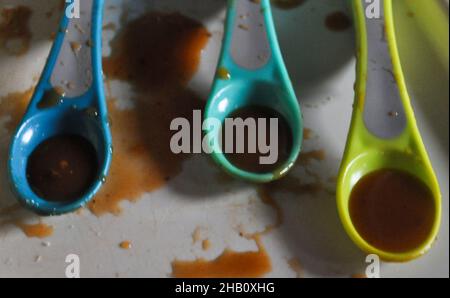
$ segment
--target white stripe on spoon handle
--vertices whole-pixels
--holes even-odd
[[[229,0],[229,6],[232,5],[236,14],[234,20],[231,45],[231,56],[236,64],[245,69],[254,70],[264,67],[268,62],[272,55],[267,32],[265,19],[260,1],[240,0]]]
[[[392,139],[401,135],[404,131],[406,127],[406,117],[405,112],[396,80],[394,76],[393,67],[389,45],[386,39],[384,9],[384,1],[379,1],[381,6],[380,11],[380,18],[370,18],[366,15],[367,9],[371,4],[363,1],[364,5],[368,43],[367,80],[364,110],[364,119],[367,129],[376,136],[383,139]]]
[[[83,95],[88,91],[91,86],[93,81],[91,47],[94,46],[91,37],[91,27],[93,0],[83,0],[78,2],[80,5],[80,18],[70,18],[66,34],[51,77],[51,83],[53,87],[61,87],[65,92],[65,96],[71,98]]]

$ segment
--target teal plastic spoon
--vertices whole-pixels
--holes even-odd
[[[269,182],[282,177],[289,171],[297,159],[301,150],[303,135],[303,121],[300,107],[283,60],[277,39],[269,0],[253,1],[241,1],[229,0],[224,40],[216,77],[205,113],[205,119],[216,119],[215,123],[224,123],[225,119],[235,111],[243,108],[257,106],[272,109],[284,117],[290,127],[292,135],[292,144],[290,156],[276,171],[268,173],[254,173],[246,171],[235,166],[226,158],[221,147],[221,127],[210,122],[205,128],[206,138],[213,158],[221,168],[233,176],[254,182],[263,183]]]

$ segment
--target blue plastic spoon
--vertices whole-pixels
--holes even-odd
[[[82,207],[93,198],[104,182],[110,166],[112,154],[112,142],[108,119],[103,83],[101,41],[103,8],[104,0],[84,0],[80,2],[80,18],[69,18],[70,4],[66,4],[65,12],[44,70],[27,110],[12,141],[10,149],[9,170],[11,185],[20,202],[30,209],[40,214],[47,215],[56,215],[74,211]],[[98,166],[98,176],[83,196],[68,202],[54,202],[38,196],[32,189],[27,179],[27,165],[28,159],[35,149],[44,141],[56,136],[69,134],[82,136],[90,142],[97,152]]]
[[[254,173],[238,168],[229,161],[222,152],[220,138],[221,128],[216,125],[211,125],[206,128],[206,137],[214,160],[227,172],[237,177],[254,182],[264,183],[278,179],[285,175],[294,164],[301,150],[303,135],[303,123],[301,111],[282,57],[277,39],[269,0],[254,1],[246,0],[229,0],[225,34],[217,74],[205,112],[205,119],[216,119],[223,123],[226,118],[235,111],[245,107],[260,106],[274,110],[284,117],[290,127],[292,134],[292,146],[290,156],[283,165],[274,172],[266,173]]]

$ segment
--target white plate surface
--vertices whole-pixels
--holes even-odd
[[[275,210],[258,200],[254,187],[238,182],[226,187],[215,179],[217,173],[205,156],[197,156],[185,162],[183,172],[167,186],[155,192],[147,194],[136,203],[122,203],[124,213],[118,217],[108,215],[98,218],[87,212],[45,219],[46,223],[55,226],[55,233],[47,240],[52,246],[46,247],[40,239],[29,239],[18,229],[10,225],[0,225],[0,277],[64,277],[66,254],[77,253],[81,260],[81,273],[83,277],[165,277],[171,274],[171,262],[175,259],[215,258],[227,247],[237,251],[256,250],[255,242],[239,237],[235,227],[242,226],[249,231],[261,231],[276,220]],[[345,1],[310,0],[300,7],[289,11],[274,10],[282,49],[293,81],[304,110],[306,126],[312,129],[317,137],[306,142],[304,150],[322,149],[326,150],[326,160],[312,164],[313,171],[319,173],[324,181],[336,176],[346,140],[352,109],[355,74],[354,37],[352,29],[341,33],[331,32],[324,27],[324,19],[330,12],[346,10]],[[296,196],[288,194],[279,195],[276,199],[282,208],[285,220],[282,226],[262,238],[274,266],[268,277],[296,277],[286,261],[296,257],[302,265],[306,276],[347,276],[365,271],[365,257],[347,237],[338,218],[334,196],[324,192],[317,195]],[[405,264],[382,264],[381,277],[449,277],[449,214],[448,210],[449,152],[448,72],[437,73],[436,62],[425,47],[411,47],[411,51],[428,66],[429,75],[423,73],[421,85],[410,86],[418,122],[442,188],[443,198],[443,220],[439,238],[430,253],[418,260]],[[34,12],[30,26],[33,32],[33,39],[30,51],[24,56],[13,58],[0,50],[0,98],[8,93],[22,91],[32,86],[40,73],[51,45],[48,37],[55,27],[57,16],[48,19],[44,13],[60,2],[56,0],[47,1],[1,0],[0,6],[23,4],[32,7]],[[156,0],[152,1],[108,0],[108,5],[126,6],[137,14],[147,9],[176,10],[202,21],[213,35],[204,53],[200,70],[191,84],[193,89],[206,97],[213,77],[222,37],[225,12],[225,0]],[[7,189],[5,159],[8,141],[0,121],[0,209],[14,204],[14,198]],[[212,249],[204,253],[199,245],[192,245],[192,233],[198,227],[203,227],[202,231],[213,243]],[[126,99],[128,93],[126,84],[113,83],[113,92]],[[133,249],[126,251],[117,248],[122,240],[132,240]],[[119,20],[120,11],[106,15],[105,23]],[[104,35],[106,44],[114,34],[109,32]],[[423,44],[423,34],[417,33],[418,44]],[[308,179],[303,171],[299,171],[300,176]],[[327,186],[333,190],[333,182]],[[110,52],[106,46],[105,55]]]

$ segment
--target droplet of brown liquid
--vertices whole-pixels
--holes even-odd
[[[350,215],[354,225],[360,235],[369,243],[375,247],[386,251],[398,253],[415,249],[427,239],[434,223],[436,209],[431,191],[424,183],[417,178],[401,171],[388,169],[374,172],[364,177],[357,183],[352,192],[349,203]]]
[[[173,276],[183,278],[194,278],[198,277],[205,278],[236,278],[259,277],[263,276],[272,270],[270,257],[264,247],[261,238],[280,226],[283,222],[283,216],[282,209],[273,198],[270,190],[272,186],[261,186],[258,190],[258,195],[262,202],[272,208],[276,211],[276,219],[274,223],[267,226],[261,232],[250,235],[246,234],[244,231],[240,231],[240,236],[255,241],[258,247],[258,252],[237,252],[227,249],[219,257],[214,260],[210,261],[203,259],[198,259],[194,261],[181,261],[177,260],[172,262]],[[201,239],[201,228],[196,228],[192,236],[194,244]],[[201,242],[203,250],[209,250],[211,243],[207,238]]]
[[[310,151],[303,152],[300,154],[299,161],[300,165],[309,165],[313,160],[317,161],[321,161],[325,160],[326,156],[326,152],[323,150],[314,150]]]
[[[73,53],[77,55],[81,50],[82,49],[82,45],[78,42],[71,42],[70,44],[71,50],[72,48]]]

